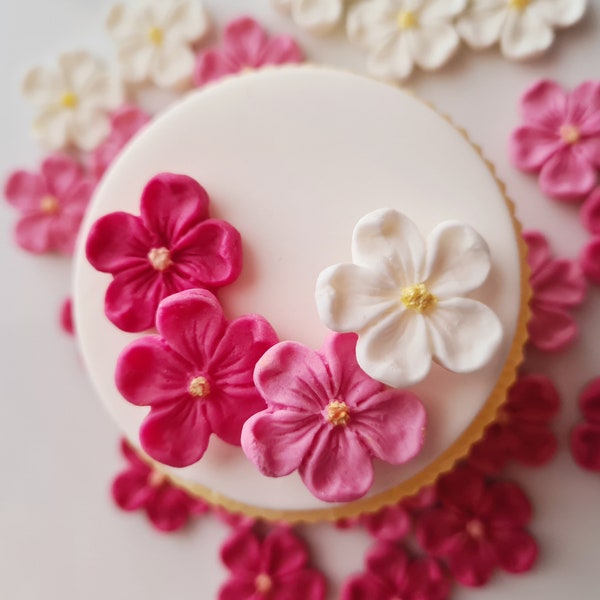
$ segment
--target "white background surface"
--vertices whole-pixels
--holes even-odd
[[[15,248],[11,239],[15,213],[6,205],[0,206],[0,254],[3,276],[0,298],[0,598],[13,600],[104,599],[157,600],[174,597],[213,598],[226,573],[219,564],[217,549],[226,529],[211,518],[199,520],[188,532],[169,537],[151,530],[142,514],[126,515],[113,507],[108,497],[109,482],[122,464],[116,452],[118,432],[93,395],[71,340],[59,333],[57,310],[69,287],[69,263],[66,259],[32,257]],[[562,448],[555,462],[543,470],[515,469],[512,473],[533,499],[536,514],[532,527],[543,552],[534,572],[522,577],[499,575],[483,590],[456,590],[452,598],[466,600],[562,600],[569,595],[580,600],[596,600],[600,595],[600,476],[585,474],[573,465],[566,448],[567,433],[577,418],[575,399],[583,384],[600,373],[600,292],[594,288],[577,315],[585,326],[578,341],[569,352],[550,358],[532,354],[530,363],[557,379],[565,403],[557,428]],[[593,0],[585,23],[560,34],[558,41],[546,58],[523,65],[507,64],[495,50],[479,53],[464,50],[443,72],[416,77],[412,87],[466,128],[498,167],[527,227],[539,227],[547,233],[557,253],[574,257],[587,237],[579,224],[576,209],[544,200],[533,178],[516,172],[506,160],[506,136],[518,121],[516,102],[521,91],[536,78],[548,75],[571,87],[586,78],[600,78],[600,1]],[[41,154],[28,134],[32,114],[19,95],[20,78],[29,66],[53,60],[60,51],[83,48],[111,57],[111,46],[101,26],[111,2],[107,0],[2,0],[0,7],[0,73],[3,79],[0,100],[0,171],[3,177],[14,167],[34,168]],[[360,569],[366,540],[360,533],[337,532],[327,527],[307,532],[316,562],[336,583],[346,573]],[[251,11],[274,30],[298,33],[293,24],[273,11],[266,0],[204,0],[220,26],[232,16]],[[340,38],[315,39],[304,34],[301,40],[311,60],[360,69],[364,57]]]

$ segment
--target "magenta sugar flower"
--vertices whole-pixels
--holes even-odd
[[[114,212],[99,219],[91,228],[86,246],[87,258],[97,270],[112,274],[114,279],[107,289],[105,300],[105,314],[120,329],[132,332],[143,331],[154,326],[156,309],[162,299],[179,291],[194,288],[217,288],[233,282],[240,274],[242,263],[241,239],[237,230],[226,221],[208,218],[209,197],[204,188],[189,176],[164,173],[152,178],[143,190],[139,217],[123,212]]]
[[[579,399],[579,406],[585,420],[574,428],[571,434],[571,450],[576,463],[586,469],[592,471],[600,472],[600,377],[587,384]]]
[[[277,340],[275,332],[263,318],[255,315],[246,315],[227,324],[218,300],[209,291],[193,289],[173,295],[161,302],[157,312],[156,323],[159,335],[145,336],[131,343],[119,357],[115,376],[117,387],[126,400],[138,406],[150,406],[150,412],[144,420],[140,432],[142,447],[153,458],[169,466],[182,467],[198,462],[206,450],[211,432],[230,444],[239,445],[242,425],[253,414],[264,408],[264,404],[253,383],[252,376],[256,362]]]
[[[43,160],[39,174],[22,170],[14,172],[6,183],[4,192],[7,201],[21,213],[21,217],[16,227],[15,234],[18,245],[27,251],[38,254],[55,251],[67,255],[72,254],[77,234],[95,184],[94,180],[86,175],[80,164],[68,156],[55,155]]]
[[[509,152],[513,163],[521,170],[540,173],[539,181],[542,191],[549,196],[562,200],[579,200],[592,190],[597,180],[597,171],[600,167],[600,81],[586,81],[568,94],[555,82],[542,79],[529,88],[521,98],[521,110],[525,124],[514,131],[510,137]]]
[[[268,407],[248,420],[242,431],[242,447],[249,459],[267,476],[280,477],[297,470],[308,489],[319,499],[332,502],[350,501],[363,496],[371,486],[373,479],[372,458],[376,457],[391,464],[402,464],[416,456],[423,444],[426,416],[424,407],[415,395],[405,391],[391,389],[367,376],[358,366],[355,353],[356,334],[340,334],[329,337],[320,353],[295,342],[282,342],[267,352],[256,365],[254,380]]]

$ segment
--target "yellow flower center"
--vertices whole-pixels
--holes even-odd
[[[188,392],[194,397],[200,398],[204,398],[209,395],[211,390],[210,385],[207,379],[202,376],[198,376],[193,379],[190,383],[188,388]]]
[[[164,33],[162,29],[158,27],[151,27],[148,32],[148,37],[151,43],[156,46],[161,46],[164,40]]]
[[[428,291],[427,287],[422,283],[421,283],[403,288],[401,294],[401,301],[406,307],[419,313],[424,313],[432,309],[437,304],[437,297]]]
[[[343,401],[333,400],[327,405],[327,418],[330,424],[334,426],[346,426],[350,419],[350,412],[347,405]]]
[[[168,481],[167,475],[158,471],[152,471],[148,477],[148,484],[152,487],[159,487]]]
[[[147,256],[154,269],[161,272],[164,271],[170,267],[172,263],[170,256],[170,251],[164,247],[158,248],[153,248],[149,251]]]
[[[270,592],[273,586],[272,578],[266,573],[261,573],[256,576],[255,581],[255,585],[256,591],[260,594],[266,594]]]
[[[42,198],[40,202],[40,208],[41,212],[48,215],[52,215],[58,213],[60,206],[58,200],[53,196],[49,195]]]
[[[67,109],[73,109],[77,107],[79,101],[78,97],[74,92],[68,91],[63,94],[61,98],[60,102],[63,107]]]
[[[575,126],[566,124],[562,126],[560,130],[560,135],[563,141],[568,144],[573,144],[577,143],[580,139],[581,135],[580,130]]]
[[[511,8],[518,11],[522,11],[526,9],[530,3],[532,1],[530,0],[509,0],[508,3],[510,7]]]
[[[418,25],[418,18],[416,13],[412,11],[400,11],[397,16],[397,25],[400,30],[404,30],[416,28]]]
[[[466,531],[469,536],[476,540],[480,539],[484,537],[485,531],[483,524],[477,519],[473,519],[466,523]]]

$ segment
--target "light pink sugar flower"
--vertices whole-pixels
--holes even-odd
[[[21,217],[17,224],[15,231],[16,241],[20,247],[27,251],[38,254],[50,252],[57,252],[68,255],[72,254],[80,225],[94,188],[96,182],[85,173],[81,165],[73,159],[64,155],[53,155],[43,161],[39,173],[20,170],[13,172],[6,183],[4,192],[7,201],[21,213]]]
[[[358,366],[355,353],[356,334],[337,334],[328,338],[321,352],[316,352],[296,342],[282,342],[270,349],[256,365],[254,380],[268,407],[248,420],[242,431],[242,447],[247,456],[264,475],[275,477],[285,476],[297,469],[307,488],[319,499],[331,502],[351,501],[364,495],[373,483],[373,456],[394,465],[402,464],[416,456],[422,447],[427,413],[415,394],[400,390],[393,390],[367,376]]]
[[[264,408],[264,403],[253,383],[252,374],[257,361],[278,340],[275,332],[266,320],[256,315],[246,315],[228,323],[216,298],[207,290],[191,289],[172,295],[161,303],[157,312],[156,323],[159,334],[142,337],[128,345],[118,359],[115,376],[116,386],[126,400],[138,406],[150,406],[150,411],[140,428],[140,441],[147,454],[164,464],[182,468],[200,460],[208,445],[210,435],[214,433],[228,444],[239,445],[242,426],[249,417]]]
[[[301,63],[304,58],[301,50],[292,37],[283,35],[270,38],[260,24],[250,17],[243,17],[230,22],[226,27],[221,48],[202,52],[198,57],[194,75],[196,85],[201,86],[227,75],[238,73],[246,69],[257,69],[267,65],[277,65],[289,63]]]
[[[554,81],[540,80],[530,87],[521,98],[521,110],[525,123],[511,134],[508,153],[516,167],[526,172],[540,172],[539,181],[542,191],[549,196],[560,200],[577,201],[591,192],[597,180],[597,171],[600,166],[600,81],[586,81],[568,94]]]

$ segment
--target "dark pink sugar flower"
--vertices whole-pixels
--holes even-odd
[[[231,74],[237,73],[247,69],[257,69],[267,65],[277,65],[289,63],[299,63],[303,61],[303,53],[293,38],[283,35],[270,38],[258,22],[249,17],[243,17],[230,22],[226,27],[221,48],[204,51],[198,57],[194,75],[196,85],[201,86]]]
[[[229,444],[239,445],[242,426],[251,415],[263,409],[265,405],[254,385],[252,377],[255,364],[268,348],[277,342],[277,336],[265,319],[256,315],[246,315],[228,323],[216,298],[206,290],[193,289],[174,294],[159,304],[156,321],[158,335],[143,336],[127,346],[118,359],[115,378],[117,387],[125,399],[136,405],[151,407],[139,431],[142,447],[151,457],[164,464],[176,467],[182,467],[195,463],[204,455],[212,432]]]
[[[380,543],[373,547],[367,554],[366,561],[367,570],[363,574],[350,578],[342,589],[341,600],[444,600],[449,596],[451,586],[450,581],[439,561],[430,557],[411,559],[401,547],[390,543]]]
[[[586,200],[581,207],[580,215],[584,227],[591,233],[595,235],[600,235],[600,187],[597,187]]]
[[[577,261],[568,259],[556,259],[551,256],[549,245],[542,233],[534,231],[527,231],[522,234],[529,249],[527,259],[531,270],[530,281],[532,289],[532,297],[530,302],[531,318],[528,324],[529,340],[539,350],[551,352],[563,349],[574,340],[578,332],[576,321],[570,313],[571,309],[581,304],[585,298],[586,290],[585,279],[581,268]]]
[[[324,600],[326,593],[325,579],[320,572],[308,567],[308,552],[304,545],[288,527],[280,526],[273,530],[261,541],[250,527],[243,527],[237,531],[226,541],[221,550],[221,559],[231,573],[229,580],[219,589],[218,600]]]
[[[69,297],[63,301],[60,310],[59,318],[61,327],[65,333],[71,335],[75,334],[72,311],[72,299]]]
[[[137,106],[130,105],[126,105],[114,112],[111,116],[111,129],[108,137],[90,154],[90,167],[95,176],[99,179],[128,142],[132,139],[135,134],[151,120],[151,117]]]
[[[233,282],[240,274],[242,263],[241,239],[237,230],[225,221],[208,218],[209,197],[203,187],[189,176],[164,173],[153,177],[143,190],[139,217],[123,212],[114,212],[99,219],[91,228],[86,246],[87,258],[97,270],[112,274],[114,278],[106,291],[105,314],[116,326],[125,331],[136,332],[154,327],[156,309],[161,300],[179,291],[194,288],[217,288]]]
[[[576,463],[586,469],[592,471],[600,472],[600,379],[599,377],[586,386],[579,399],[579,406],[585,420],[576,426],[571,433],[571,450]]]
[[[593,284],[600,285],[600,235],[596,235],[583,248],[580,255],[580,261],[581,267],[587,279]]]
[[[403,539],[411,532],[411,515],[403,503],[385,507],[373,513],[361,515],[359,520],[370,534],[376,539],[385,542],[395,542]]]
[[[580,199],[590,193],[597,181],[597,171],[600,166],[600,81],[586,81],[568,94],[555,81],[541,80],[530,87],[521,98],[521,110],[525,124],[514,131],[510,137],[509,151],[512,162],[521,170],[540,173],[539,181],[542,191],[553,198],[571,201]]]
[[[192,516],[205,513],[210,509],[204,501],[194,498],[179,488],[171,484],[167,476],[153,469],[140,459],[126,441],[122,439],[121,448],[122,453],[128,462],[128,466],[114,480],[112,486],[112,495],[117,505],[122,509],[127,511],[144,510],[154,527],[165,532],[170,532],[178,530],[188,523]]]
[[[364,495],[371,486],[373,479],[373,457],[378,458],[392,464],[402,464],[416,456],[422,447],[426,422],[425,408],[413,393],[389,388],[366,375],[357,364],[355,350],[356,334],[338,334],[328,337],[321,352],[316,352],[296,342],[281,342],[267,352],[256,365],[254,380],[268,407],[248,420],[242,431],[242,445],[244,452],[264,475],[274,477],[285,476],[297,469],[308,489],[319,499],[333,502],[354,500]]]
[[[16,241],[20,247],[27,251],[38,254],[50,252],[57,252],[68,255],[72,254],[81,222],[95,186],[95,181],[85,173],[81,165],[69,156],[56,155],[48,157],[42,162],[39,173],[21,170],[15,171],[7,180],[4,192],[7,201],[22,214],[15,230]]]
[[[505,404],[499,409],[495,422],[488,426],[482,439],[471,447],[468,459],[472,465],[487,473],[496,473],[502,470],[511,459],[528,466],[535,467],[545,465],[554,455],[558,446],[557,438],[550,426],[553,419],[557,416],[560,409],[560,398],[555,387],[550,379],[541,374],[528,374],[520,377],[510,389]]]
[[[416,535],[420,544],[431,556],[445,558],[455,579],[465,586],[482,586],[489,580],[497,567],[511,573],[520,573],[530,570],[536,561],[538,550],[536,542],[525,528],[531,518],[531,504],[517,484],[506,482],[487,482],[481,473],[463,465],[439,479],[437,484],[440,506],[423,514],[417,522]]]

